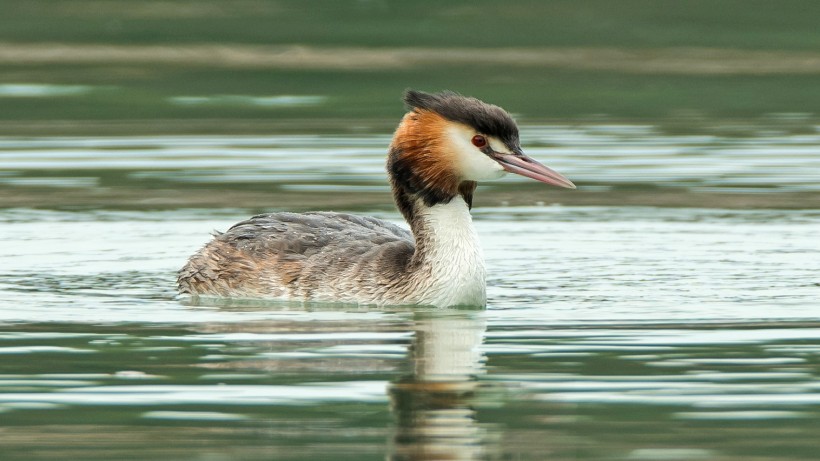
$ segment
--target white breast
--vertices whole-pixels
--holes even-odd
[[[426,236],[416,236],[417,240],[423,238],[426,243],[425,265],[428,270],[422,271],[431,274],[419,303],[441,306],[468,305],[483,306],[486,301],[486,274],[483,255],[478,236],[473,226],[468,206],[459,195],[447,204],[440,204],[424,210],[421,217],[425,222]]]

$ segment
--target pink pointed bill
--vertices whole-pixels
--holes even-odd
[[[544,183],[564,188],[575,189],[576,187],[571,181],[562,175],[531,158],[522,154],[518,155],[510,154],[496,154],[493,157],[506,171],[528,177]]]

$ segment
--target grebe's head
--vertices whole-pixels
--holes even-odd
[[[466,183],[496,179],[508,172],[519,174],[545,183],[561,187],[575,188],[573,183],[558,173],[525,155],[520,146],[518,128],[511,116],[501,108],[470,97],[465,97],[449,91],[433,94],[409,90],[405,94],[404,100],[410,110],[404,117],[395,133],[388,162],[388,168],[394,181],[406,182],[412,191],[424,192],[428,190],[437,191],[444,197],[454,197]]]

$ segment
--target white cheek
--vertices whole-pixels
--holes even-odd
[[[465,179],[474,181],[491,180],[503,177],[506,173],[501,165],[484,154],[475,150],[467,161],[462,164],[462,174]]]
[[[472,132],[458,127],[450,129],[450,144],[456,157],[455,165],[463,179],[475,181],[491,180],[500,178],[506,173],[501,165],[473,146],[471,142]]]

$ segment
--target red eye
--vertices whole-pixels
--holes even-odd
[[[473,145],[479,148],[483,148],[487,145],[487,141],[485,137],[481,135],[475,135],[472,139],[471,141]]]

